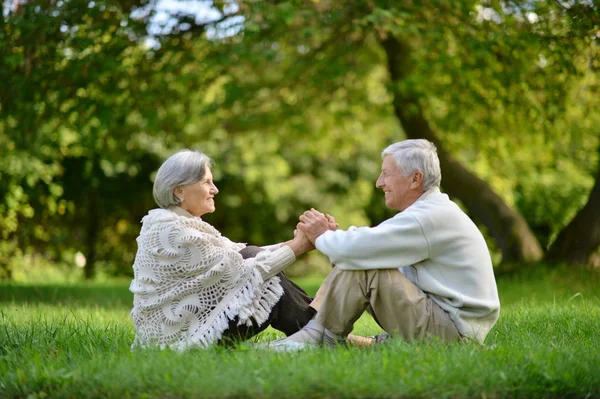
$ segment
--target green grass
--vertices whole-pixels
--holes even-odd
[[[484,345],[429,342],[410,345],[396,340],[372,349],[342,348],[283,354],[254,349],[244,344],[232,349],[216,348],[189,351],[183,354],[154,350],[131,352],[129,346],[133,338],[133,330],[128,314],[132,303],[126,282],[58,285],[0,285],[0,397],[169,397],[261,397],[331,398],[336,397],[436,397],[445,398],[468,397],[600,397],[600,273],[564,270],[526,272],[498,278],[503,309],[501,318]],[[380,331],[370,317],[362,317],[356,325],[355,333],[372,334]],[[321,278],[296,279],[311,293],[315,293]],[[257,339],[268,340],[279,335],[273,330],[267,330]]]

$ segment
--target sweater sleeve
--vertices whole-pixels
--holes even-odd
[[[267,251],[271,252],[281,248],[282,246],[282,244],[280,243],[276,244],[275,244],[263,246],[259,247]]]
[[[248,266],[256,267],[259,271],[264,281],[274,276],[283,270],[295,261],[296,257],[292,249],[286,245],[282,245],[279,249],[270,251],[266,250],[258,253],[256,257],[247,259],[245,261]]]
[[[375,227],[363,227],[347,231],[343,230],[329,231],[324,233],[318,237],[315,243],[317,249],[328,257],[333,264],[341,269],[352,270],[391,269],[415,264],[429,257],[429,250],[427,242],[420,225],[413,215],[401,213]]]

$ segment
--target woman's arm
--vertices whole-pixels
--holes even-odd
[[[322,214],[325,218],[327,222],[327,230],[336,230],[339,226],[334,217],[328,214]],[[261,248],[268,251],[272,251],[276,250],[280,248],[284,245],[292,246],[292,239],[287,241],[276,244],[271,245],[263,246]],[[297,228],[293,233],[295,238],[299,234],[299,230]],[[315,212],[320,213],[313,208],[310,210]],[[311,250],[315,249],[313,244]]]
[[[280,244],[280,248],[273,251],[262,251],[254,258],[244,260],[247,264],[258,268],[264,280],[272,277],[282,271],[300,256],[314,249],[314,247],[310,242],[304,233],[299,233],[291,240]]]
[[[259,247],[262,248],[264,250],[271,252],[281,248],[281,246],[287,243],[288,242],[283,242],[281,243],[275,244],[263,246]]]

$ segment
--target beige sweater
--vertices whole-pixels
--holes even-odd
[[[361,270],[399,268],[413,283],[419,287],[450,315],[462,335],[482,342],[499,317],[500,304],[491,259],[485,240],[476,226],[461,209],[437,188],[432,188],[421,196],[417,201],[405,210],[375,227],[352,228],[348,230],[327,231],[316,239],[316,248],[329,257],[330,261],[342,270]]]

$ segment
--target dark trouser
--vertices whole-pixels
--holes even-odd
[[[280,278],[280,284],[284,292],[279,300],[272,310],[267,320],[259,326],[254,321],[252,326],[241,325],[237,325],[238,319],[231,320],[228,327],[219,343],[228,344],[233,341],[246,340],[266,329],[269,325],[274,328],[284,333],[288,336],[298,331],[308,323],[315,314],[315,310],[309,306],[312,300],[303,289],[290,280],[282,272],[276,275]],[[255,257],[262,249],[255,246],[249,246],[240,251],[244,259]]]

